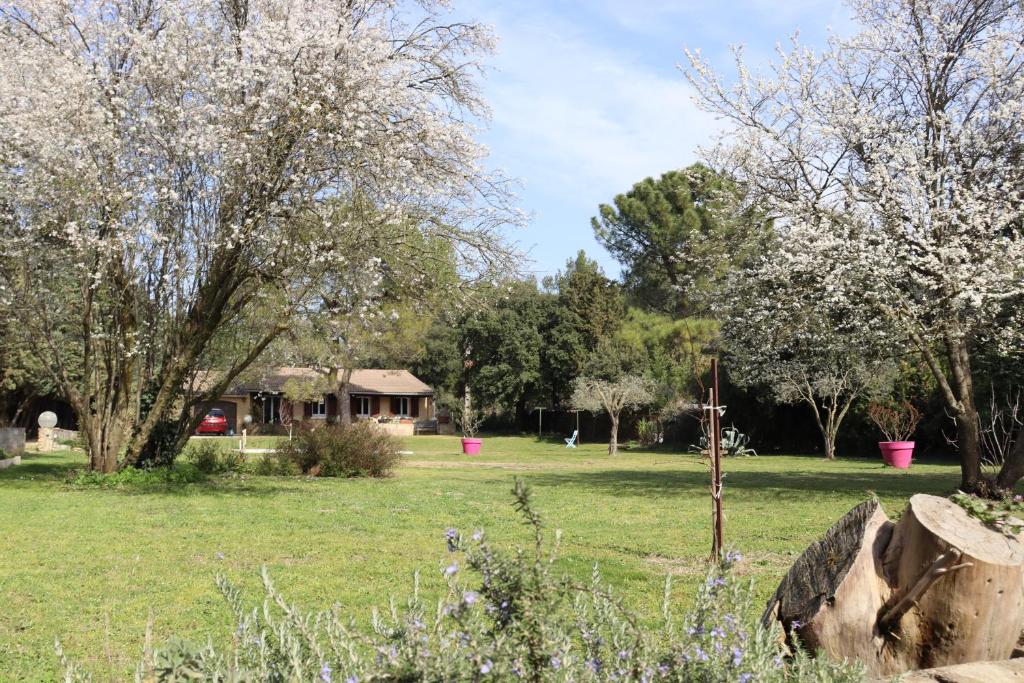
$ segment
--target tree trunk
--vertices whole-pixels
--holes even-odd
[[[897,524],[887,518],[877,500],[864,503],[853,509],[804,552],[780,584],[763,618],[766,625],[779,621],[790,641],[796,637],[809,651],[821,650],[834,659],[861,660],[871,676],[888,676],[921,668],[1009,658],[1024,624],[1024,541],[986,526],[948,499],[920,494],[913,497]]]
[[[618,441],[619,413],[609,413],[611,420],[610,441],[609,439],[608,455],[613,456],[617,454]]]
[[[337,381],[336,394],[338,398],[339,422],[343,425],[352,425],[351,407],[350,382],[353,371],[350,367],[339,371],[337,375]]]
[[[981,450],[980,417],[974,403],[973,396],[967,395],[962,401],[962,409],[957,418],[957,445],[960,452],[962,481],[960,486],[963,491],[987,494],[981,470]]]
[[[1013,449],[1009,457],[1004,461],[997,478],[997,485],[1004,490],[1011,490],[1015,485],[1024,475],[1024,425],[1018,431],[1015,439]]]

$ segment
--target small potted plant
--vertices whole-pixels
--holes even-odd
[[[899,404],[889,405],[874,402],[868,405],[868,415],[883,434],[887,440],[878,443],[884,461],[887,465],[901,469],[908,469],[911,463],[915,442],[908,440],[913,434],[922,416],[919,410],[909,401],[903,401]]]
[[[461,408],[455,412],[455,421],[463,436],[461,440],[463,453],[467,455],[478,455],[481,449],[483,439],[476,436],[482,422],[482,417],[478,411],[471,407]]]

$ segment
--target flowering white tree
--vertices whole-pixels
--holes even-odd
[[[6,313],[17,318],[79,418],[94,469],[109,471],[182,443],[194,426],[193,406],[215,397],[287,327],[288,318],[317,290],[325,271],[364,269],[371,281],[380,262],[363,257],[351,263],[345,246],[357,226],[332,222],[335,201],[363,197],[391,221],[415,215],[418,231],[451,243],[464,273],[505,262],[495,231],[513,217],[504,183],[481,170],[482,149],[475,141],[476,123],[487,113],[476,86],[480,57],[491,49],[491,35],[478,25],[448,21],[434,0],[399,6],[388,0],[60,0],[16,0],[0,4],[0,285]],[[181,396],[201,368],[217,366],[217,379]],[[82,356],[82,377],[72,376],[65,361],[71,346]]]
[[[699,54],[691,54],[690,78],[704,107],[733,122],[729,138],[709,155],[746,185],[749,199],[771,213],[782,238],[785,262],[801,270],[817,265],[827,278],[851,284],[843,290],[863,301],[915,346],[930,368],[957,423],[963,488],[976,491],[989,487],[981,474],[979,426],[971,367],[972,351],[982,344],[1001,344],[1007,353],[1020,353],[1020,329],[1009,324],[1024,292],[1024,162],[1024,7],[1010,0],[851,0],[851,7],[863,30],[851,38],[834,37],[821,55],[794,44],[766,74],[751,74],[738,54],[739,77],[733,84],[722,80]],[[1010,487],[1023,471],[1008,463],[998,477],[998,486]]]
[[[895,343],[884,322],[869,317],[856,299],[834,282],[822,279],[820,271],[802,272],[791,269],[788,261],[768,255],[761,262],[735,277],[722,292],[720,306],[722,348],[727,353],[730,377],[741,385],[766,387],[776,399],[785,402],[802,402],[810,408],[822,437],[825,458],[834,459],[838,431],[850,408],[859,397],[884,389],[893,380]]]
[[[595,412],[604,411],[608,414],[611,422],[610,440],[608,449],[609,455],[616,455],[618,443],[618,432],[620,416],[623,410],[654,403],[655,391],[654,383],[643,377],[632,375],[626,375],[614,380],[608,380],[583,376],[575,380],[573,392],[569,403],[575,409]]]

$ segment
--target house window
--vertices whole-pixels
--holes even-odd
[[[411,400],[407,397],[399,397],[397,404],[398,412],[397,414],[404,417],[410,415],[410,406],[409,401]]]
[[[262,403],[262,422],[265,424],[275,424],[280,422],[281,397],[278,395],[263,396]]]
[[[324,419],[327,415],[327,407],[325,398],[322,398],[318,401],[310,402],[311,410],[311,417],[315,419]]]
[[[361,396],[356,398],[357,404],[357,415],[361,417],[367,417],[371,415],[371,397]]]

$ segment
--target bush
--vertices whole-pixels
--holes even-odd
[[[161,488],[197,482],[205,479],[205,474],[196,467],[191,465],[145,469],[130,467],[107,474],[81,470],[70,474],[69,482],[74,486],[107,489],[130,488]]]
[[[752,617],[752,583],[739,581],[729,570],[739,558],[735,553],[711,568],[698,592],[694,608],[678,622],[673,616],[671,582],[666,582],[661,623],[646,625],[623,605],[595,570],[591,581],[582,583],[553,573],[558,545],[549,550],[538,515],[532,510],[527,489],[516,481],[515,504],[534,532],[528,549],[498,550],[478,530],[468,538],[451,528],[445,534],[449,554],[442,571],[450,587],[441,604],[427,604],[415,591],[402,609],[395,604],[384,614],[374,613],[371,632],[361,631],[336,608],[310,616],[287,602],[263,571],[266,599],[262,608],[250,608],[235,587],[221,576],[216,581],[235,615],[236,627],[222,641],[231,645],[194,645],[176,638],[161,647],[148,648],[139,667],[138,680],[168,683],[198,680],[358,682],[369,681],[582,681],[705,682],[862,681],[860,666],[812,658],[798,648],[790,655],[782,651],[777,623],[768,630]],[[58,646],[66,681],[87,680],[63,655]]]
[[[663,434],[660,422],[655,419],[642,418],[636,422],[638,441],[642,447],[653,447],[663,442]]]
[[[215,474],[239,471],[243,464],[243,458],[240,452],[233,450],[220,448],[216,442],[201,440],[191,442],[184,450],[183,454],[186,460],[191,463],[201,472],[208,474]]]
[[[326,425],[318,429],[298,431],[292,440],[282,443],[278,449],[278,466],[285,470],[289,462],[293,468],[307,475],[338,477],[382,477],[390,475],[400,460],[398,439],[381,429],[368,422],[359,422],[351,425]]]

